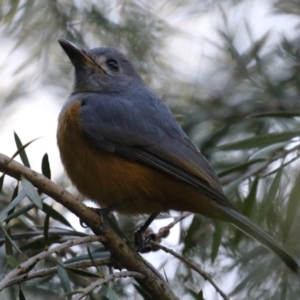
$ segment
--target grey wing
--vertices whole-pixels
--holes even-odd
[[[135,161],[154,168],[166,173],[178,179],[186,182],[200,188],[212,198],[226,206],[230,203],[221,190],[220,184],[216,175],[212,167],[202,155],[199,150],[189,139],[178,124],[169,110],[159,98],[150,99],[151,105],[138,102],[134,103],[121,98],[104,95],[95,94],[84,98],[80,114],[80,120],[83,132],[90,141],[98,147],[109,152],[116,153],[130,160]]]

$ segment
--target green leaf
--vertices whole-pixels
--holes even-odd
[[[278,171],[272,183],[268,192],[267,193],[267,198],[262,201],[261,207],[259,211],[259,218],[258,216],[259,221],[263,221],[268,214],[273,204],[280,187],[280,183],[282,175],[283,168],[281,167]]]
[[[19,265],[19,263],[14,256],[8,255],[6,256],[6,260],[8,264],[11,268],[17,268]]]
[[[93,273],[83,270],[81,270],[65,266],[65,270],[67,271],[75,274],[78,275],[85,277],[90,277],[97,278],[101,277],[97,274]]]
[[[238,284],[230,294],[229,296],[233,296],[244,290],[246,290],[247,285],[252,284],[256,282],[260,282],[266,279],[271,272],[272,272],[272,268],[270,268],[269,260],[265,260],[259,264],[255,264],[257,265],[250,271],[252,272],[247,273],[246,277]],[[278,264],[278,259],[277,262]]]
[[[71,292],[71,287],[69,278],[66,270],[64,266],[60,257],[58,257],[57,260],[57,270],[58,274],[61,284],[61,285],[63,289],[66,294]],[[69,294],[68,299],[71,299],[71,295],[70,296]]]
[[[273,112],[267,112],[258,114],[254,114],[249,116],[251,118],[271,117],[286,118],[290,118],[299,117],[300,115],[300,111],[277,111]]]
[[[18,150],[21,150],[19,154],[21,159],[23,163],[26,167],[30,168],[30,164],[26,153],[22,143],[19,137],[16,132],[14,132],[14,136],[16,145]]]
[[[244,204],[242,210],[242,214],[248,217],[250,217],[252,212],[252,210],[256,202],[256,197],[258,185],[259,179],[259,177],[255,177],[255,178],[250,188],[250,191],[247,197],[244,202]]]
[[[19,182],[18,180],[18,183],[14,190],[11,200],[11,202],[16,198],[18,194]],[[10,210],[8,211],[7,216],[11,215],[14,211],[15,207],[15,206]]]
[[[45,249],[48,249],[48,243],[49,227],[50,213],[52,209],[52,208],[50,205],[48,208],[44,222],[44,237],[45,245]]]
[[[31,203],[27,205],[26,205],[23,207],[19,209],[14,211],[15,212],[11,214],[6,217],[3,221],[3,222],[7,222],[19,216],[23,215],[30,210],[36,207],[36,205],[32,203]],[[26,196],[24,192],[24,197]]]
[[[248,217],[250,217],[254,206],[256,202],[256,196],[259,179],[259,177],[255,177],[254,181],[251,186],[250,191],[247,197],[244,202],[244,204],[242,210],[242,214]],[[236,233],[234,239],[234,245],[236,246],[239,242],[242,236],[246,236],[239,230],[236,230]]]
[[[44,208],[43,207],[42,201],[36,189],[35,188],[25,177],[21,176],[21,181],[23,189],[30,200],[40,209]]]
[[[169,284],[169,280],[167,275],[165,271],[165,268],[163,268],[164,276],[167,283]]]
[[[89,247],[87,247],[88,255],[93,264],[96,268],[98,273],[100,273],[100,271],[97,265],[95,264],[92,253],[91,252]]]
[[[249,138],[239,141],[219,146],[219,149],[224,150],[247,150],[255,148],[260,148],[268,146],[277,143],[279,143],[291,140],[292,138],[299,137],[300,135],[300,131],[298,130],[296,131],[287,132],[279,133],[272,133],[264,135],[257,136]]]
[[[0,223],[0,226],[4,233],[6,237],[16,250],[20,253],[22,253],[18,246],[16,244],[12,239],[10,235],[6,230],[4,226]]]
[[[49,161],[48,155],[46,152],[42,159],[42,164],[41,168],[42,170],[42,174],[49,179],[51,179],[51,171]]]
[[[288,273],[289,272],[286,268],[283,272],[283,275],[279,286],[280,292],[280,300],[283,300],[288,299],[288,286],[289,288]]]
[[[213,240],[211,254],[211,259],[213,263],[218,253],[220,245],[221,245],[222,236],[224,223],[220,221],[215,221],[215,229],[213,235]]]
[[[17,150],[10,159],[9,163],[10,162],[19,154],[24,151],[25,148],[35,141],[39,139],[40,138],[35,138],[37,139],[34,139],[30,141]],[[24,165],[24,162],[23,163]]]
[[[25,191],[20,191],[17,197],[5,208],[0,212],[0,222],[4,222],[2,221],[6,220],[7,213],[13,209],[16,205],[26,197],[26,195]]]
[[[202,290],[200,291],[199,292],[197,296],[196,300],[205,300],[203,295],[203,291]]]
[[[5,245],[6,255],[9,256],[13,256],[13,248],[12,244],[8,238],[6,236],[5,239]],[[8,233],[10,236],[10,229],[9,227],[7,231]]]
[[[109,258],[111,255],[112,254],[103,247],[103,251],[97,252],[93,252],[92,255],[93,259],[102,259]],[[87,254],[82,254],[84,255],[79,255],[75,257],[68,259],[63,263],[67,264],[70,263],[79,262],[87,260],[90,260],[90,256]]]
[[[241,176],[235,180],[231,181],[230,184],[226,185],[223,189],[224,192],[226,196],[230,199],[231,197],[236,191],[241,182],[245,180],[246,179],[245,176]]]
[[[297,213],[299,209],[300,189],[300,172],[299,172],[291,192],[288,203],[287,208],[286,216],[284,226],[284,240],[286,241],[289,235],[294,222],[297,215]]]
[[[0,193],[2,190],[4,181],[5,173],[3,173],[0,178]]]
[[[31,251],[33,248],[34,250],[35,251],[44,251],[46,246],[45,244],[45,240],[43,236],[44,235],[41,235],[34,239],[32,239],[26,243],[23,243],[20,247],[21,250],[24,251]],[[50,245],[63,242],[62,241],[62,239],[60,235],[52,235],[48,237],[48,244]]]
[[[201,227],[203,223],[203,218],[199,215],[195,214],[197,215],[194,215],[193,219],[187,231],[186,235],[184,239],[184,247],[182,251],[182,254],[185,255],[189,250],[198,245],[198,239],[197,241],[194,237],[197,232]]]
[[[262,160],[266,160],[270,159],[273,154],[279,150],[281,150],[289,144],[289,142],[284,142],[280,143],[276,143],[258,150],[259,151],[257,151],[249,157],[249,161],[255,160],[253,161]]]
[[[218,175],[219,178],[226,176],[232,173],[245,171],[246,169],[247,171],[248,167],[256,163],[259,163],[265,161],[265,159],[258,159],[254,160],[253,158],[253,160],[234,166],[226,170],[219,172]]]
[[[203,291],[201,290],[200,289],[199,293],[197,293],[190,288],[186,287],[185,286],[185,291],[189,293],[195,300],[206,300],[203,297]]]
[[[268,31],[258,40],[257,41],[252,43],[249,48],[245,52],[242,56],[245,63],[245,65],[247,65],[254,59],[259,56],[259,52],[262,50],[268,39],[270,34],[270,32]]]
[[[45,203],[43,203],[43,207],[42,210],[46,213],[50,212],[50,217],[56,220],[69,227],[73,229],[72,225],[69,222],[62,214],[57,211],[52,207]],[[49,208],[51,208],[50,210],[49,212]]]
[[[26,299],[21,288],[21,286],[19,286],[19,300],[26,300]]]

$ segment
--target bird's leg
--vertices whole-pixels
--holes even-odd
[[[145,233],[149,226],[158,215],[160,213],[152,213],[148,219],[146,221],[139,229],[135,231],[134,236],[134,242],[136,247],[138,251],[144,253],[150,251],[145,246],[150,240],[154,239],[150,233],[146,235],[145,234]]]
[[[133,201],[132,197],[131,199],[128,199],[120,203],[111,205],[103,208],[100,208],[88,207],[97,213],[100,217],[103,217],[103,221],[107,215],[112,212],[115,211]],[[81,226],[85,228],[87,227],[84,223],[80,221]]]
[[[106,207],[102,208],[92,208],[95,212],[101,216],[105,216],[114,211],[116,211],[122,207],[127,205],[131,203],[136,199],[134,198],[129,198],[119,203],[110,205]]]

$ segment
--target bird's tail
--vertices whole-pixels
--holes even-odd
[[[271,250],[280,257],[285,264],[293,271],[300,274],[300,270],[299,266],[296,261],[292,258],[290,254],[284,250],[282,246],[281,246],[275,241],[261,230],[258,226],[253,223],[246,217],[242,215],[238,212],[224,206],[221,209],[226,215],[231,223],[237,227],[237,228],[245,233],[249,236],[255,239]]]

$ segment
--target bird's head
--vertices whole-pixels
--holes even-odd
[[[75,75],[74,88],[73,92],[101,92],[108,93],[117,91],[127,87],[133,82],[137,81],[141,83],[143,82],[141,78],[130,61],[128,59],[122,52],[114,48],[106,47],[99,47],[88,50],[81,50],[72,43],[64,39],[57,40],[70,59],[75,69]]]

